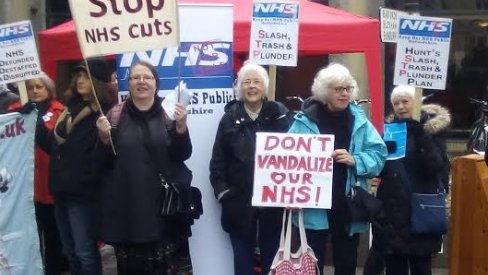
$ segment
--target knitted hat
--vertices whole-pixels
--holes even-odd
[[[86,60],[88,64],[90,71],[91,76],[96,79],[103,82],[107,83],[110,82],[110,77],[111,73],[110,72],[109,67],[105,59],[97,57],[98,58],[91,58]],[[82,70],[88,73],[88,72],[85,61],[82,61],[80,64],[73,69],[73,72],[77,72],[81,70]]]

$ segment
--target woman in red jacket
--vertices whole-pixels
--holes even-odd
[[[35,149],[35,175],[34,196],[36,216],[41,246],[41,253],[43,257],[45,268],[45,274],[50,275],[59,275],[67,266],[67,262],[62,253],[62,248],[54,214],[54,203],[53,198],[49,191],[48,186],[49,155],[36,144]],[[30,103],[34,103],[46,127],[51,130],[55,124],[64,107],[60,102],[55,99],[55,84],[51,78],[43,73],[40,77],[26,81],[27,92],[28,98]],[[22,106],[19,100],[9,107],[10,110],[16,110]]]

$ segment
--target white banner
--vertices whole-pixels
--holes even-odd
[[[252,206],[312,208],[331,209],[332,189],[333,161],[331,155],[334,150],[334,135],[287,134],[283,133],[257,133],[254,181],[252,202]]]
[[[0,25],[0,83],[9,83],[27,80],[34,78],[40,75],[41,69],[40,65],[32,27],[30,21],[23,21],[4,25]]]
[[[252,63],[264,65],[297,66],[298,50],[299,20],[299,1],[285,1],[273,0],[272,2],[268,1],[256,0],[253,5],[250,38],[250,45],[249,58]]]
[[[175,0],[130,1],[124,0],[98,1],[78,0],[69,0],[70,8],[75,23],[78,40],[84,57],[88,57],[130,52],[159,49],[170,46],[177,46],[179,39],[179,29],[177,15],[177,5]]]
[[[452,19],[424,17],[399,15],[399,34],[396,51],[394,82],[395,85],[407,85],[421,88],[445,90],[452,25]]]
[[[33,198],[34,160],[34,137],[37,114],[34,110],[30,115],[22,115],[18,113],[12,113],[0,116],[0,275],[41,275],[43,272]]]
[[[128,71],[131,65],[141,59],[148,61],[155,66],[161,80],[159,95],[163,96],[172,91],[180,80],[185,81],[189,90],[194,93],[188,109],[188,125],[193,146],[193,153],[187,163],[193,174],[193,184],[201,189],[204,212],[192,227],[192,236],[190,240],[190,246],[194,275],[228,275],[234,273],[232,248],[227,233],[222,230],[220,221],[221,207],[214,196],[212,187],[209,180],[209,164],[218,124],[224,112],[224,105],[234,99],[233,86],[233,53],[232,49],[233,31],[233,8],[229,5],[212,6],[208,5],[191,5],[179,4],[182,45],[179,50],[175,47],[145,52],[129,53],[117,56],[117,72],[119,79],[120,99],[125,100],[128,95]],[[211,13],[212,20],[208,20]]]
[[[399,11],[397,10],[384,8],[380,8],[381,35],[381,41],[384,42],[397,43],[398,32],[399,28],[398,27],[398,15],[409,15],[405,12]]]

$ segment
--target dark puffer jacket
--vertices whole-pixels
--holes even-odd
[[[220,122],[214,144],[212,158],[210,164],[210,179],[216,197],[224,191],[229,190],[221,200],[222,204],[222,215],[221,220],[223,229],[230,234],[249,235],[257,209],[251,206],[252,190],[253,192],[254,161],[256,132],[285,132],[289,126],[290,120],[286,115],[288,111],[280,102],[265,101],[258,118],[254,121],[250,119],[245,110],[243,101],[232,101],[225,106],[225,113]],[[277,208],[260,209],[260,222],[265,226],[273,226],[278,232],[281,224],[282,212]]]
[[[427,105],[422,107],[421,123],[411,120],[406,121],[407,125],[407,139],[406,158],[387,161],[381,175],[382,180],[376,196],[383,201],[386,218],[380,223],[381,227],[374,227],[374,240],[376,248],[387,254],[431,255],[439,251],[442,241],[442,235],[419,235],[410,233],[410,192],[429,193],[434,193],[439,189],[439,184],[448,185],[449,175],[449,164],[445,144],[440,136],[443,131],[448,128],[450,121],[450,116],[447,110],[437,105]]]

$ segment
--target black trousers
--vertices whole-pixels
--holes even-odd
[[[403,254],[393,254],[385,256],[386,272],[387,275],[408,275],[410,270],[410,275],[432,275],[432,270],[431,265],[432,259],[431,255],[424,255],[420,256]]]
[[[334,275],[356,275],[357,257],[357,250],[359,242],[359,234],[355,234],[352,236],[348,236],[344,229],[344,233],[330,230],[308,230],[307,228],[306,232],[308,244],[313,250],[318,260],[318,264],[322,274],[326,274],[322,271],[325,264],[326,248],[326,244],[330,234],[332,248],[332,252],[334,271]]]
[[[59,275],[64,271],[69,270],[67,258],[65,256],[62,251],[62,246],[56,222],[54,211],[54,205],[52,204],[35,203],[35,210],[41,249],[41,253],[43,260],[46,275]]]

